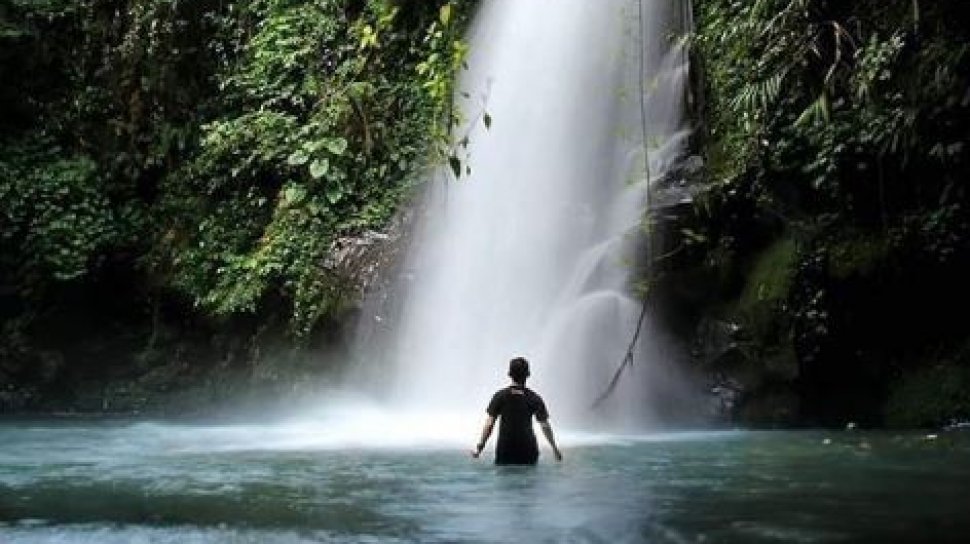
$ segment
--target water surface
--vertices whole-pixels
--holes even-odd
[[[923,434],[824,432],[726,432],[657,434],[640,436],[564,436],[565,463],[557,464],[546,455],[535,468],[496,467],[487,461],[474,461],[457,445],[354,444],[315,439],[306,427],[201,426],[113,422],[0,422],[0,542],[161,543],[436,542],[966,542],[970,531],[970,436],[949,432],[930,440]]]

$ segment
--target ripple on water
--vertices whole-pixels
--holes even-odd
[[[413,542],[407,539],[389,538],[383,535],[351,535],[322,530],[258,530],[223,527],[202,528],[190,526],[156,527],[85,524],[50,526],[40,520],[30,524],[19,523],[12,526],[0,524],[4,544],[204,544],[215,543],[252,544],[317,544],[323,542],[339,542],[351,544],[365,544]]]
[[[821,542],[851,540],[959,541],[970,528],[965,506],[970,503],[970,438],[965,434],[929,442],[919,437],[866,433],[867,457],[853,454],[862,435],[845,436],[820,433],[670,433],[641,436],[601,437],[563,433],[566,461],[560,465],[543,456],[538,467],[496,467],[487,460],[472,461],[463,448],[436,443],[422,447],[320,448],[311,439],[296,447],[213,449],[154,449],[170,430],[179,445],[230,436],[233,443],[260,441],[264,427],[211,428],[201,433],[190,426],[103,426],[90,422],[69,427],[13,428],[0,424],[0,523],[0,542],[296,542],[341,541],[501,542],[505,541],[672,542],[706,539],[711,542]],[[79,457],[69,462],[65,450]]]

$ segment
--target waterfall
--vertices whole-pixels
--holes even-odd
[[[655,392],[676,389],[676,381],[664,363],[666,356],[649,318],[636,349],[634,364],[598,415],[589,406],[610,380],[636,329],[641,307],[630,276],[644,261],[644,220],[650,179],[658,179],[682,153],[687,132],[683,118],[686,63],[681,36],[688,23],[682,1],[668,0],[484,0],[468,34],[471,47],[467,70],[460,77],[456,101],[469,125],[455,132],[470,136],[465,161],[472,171],[455,182],[445,167],[429,185],[407,261],[403,306],[378,364],[387,385],[382,394],[396,410],[482,414],[491,392],[505,384],[508,359],[524,355],[533,365],[529,385],[544,395],[554,418],[572,426],[609,421],[617,424],[652,423],[657,413]],[[490,128],[483,123],[483,111],[490,115]]]

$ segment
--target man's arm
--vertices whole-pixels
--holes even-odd
[[[487,442],[493,430],[495,420],[494,416],[489,415],[483,428],[480,440],[471,453],[472,457],[477,458],[479,457]]]
[[[556,443],[551,425],[547,419],[539,423],[544,435],[551,447],[557,461],[562,461],[562,455]]]

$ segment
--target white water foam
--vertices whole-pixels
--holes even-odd
[[[379,394],[396,413],[392,420],[412,436],[424,436],[430,420],[438,429],[459,423],[450,415],[474,409],[478,421],[491,392],[504,385],[508,359],[525,355],[533,364],[530,385],[544,395],[554,418],[571,428],[608,424],[613,428],[648,427],[659,419],[657,405],[684,389],[649,318],[635,353],[635,362],[606,406],[594,414],[589,405],[606,386],[628,347],[640,314],[640,302],[631,293],[631,272],[642,258],[643,223],[650,179],[657,179],[682,153],[687,132],[683,119],[686,61],[679,36],[687,26],[680,1],[586,0],[484,0],[470,31],[471,54],[456,99],[468,122],[469,147],[466,159],[472,173],[455,182],[443,168],[426,196],[425,212],[408,256],[404,305],[392,339],[378,351],[366,339],[361,358],[381,367],[387,386]],[[411,426],[405,414],[424,414]],[[491,127],[484,127],[483,112],[491,117]]]

